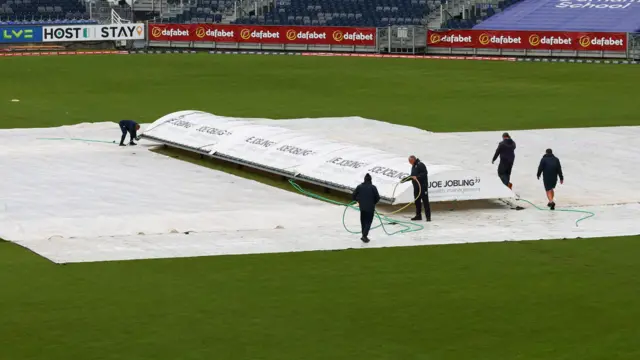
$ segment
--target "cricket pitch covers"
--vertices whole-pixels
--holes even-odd
[[[515,191],[522,197],[542,206],[546,203],[541,183],[535,177],[538,161],[546,148],[551,147],[563,163],[567,182],[557,190],[558,208],[573,207],[594,212],[596,216],[575,226],[576,213],[538,211],[525,203],[523,211],[513,211],[501,204],[489,203],[467,207],[456,202],[434,213],[432,223],[426,224],[424,231],[387,237],[380,232],[373,232],[371,244],[361,244],[358,237],[346,233],[341,225],[342,208],[259,183],[177,160],[150,151],[151,144],[143,142],[137,147],[122,148],[108,142],[120,136],[118,126],[109,122],[44,129],[0,130],[0,167],[13,170],[5,174],[0,196],[3,200],[3,211],[0,217],[0,237],[24,246],[57,263],[258,253],[345,249],[351,248],[425,245],[477,242],[615,236],[640,234],[640,196],[636,184],[640,171],[640,145],[635,141],[640,135],[640,127],[623,127],[551,130],[509,131],[518,145],[516,162],[512,179]],[[414,154],[433,163],[450,163],[483,172],[496,173],[490,161],[500,134],[493,132],[461,133],[432,133],[413,128],[358,118],[279,120],[277,125],[318,134],[327,138],[383,149],[400,154]],[[41,138],[71,138],[105,140],[101,142],[45,140]],[[358,216],[354,213],[347,219],[348,227],[358,228]],[[336,128],[351,129],[348,133],[335,132]]]

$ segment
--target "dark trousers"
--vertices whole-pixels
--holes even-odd
[[[498,167],[498,173],[499,177],[505,186],[507,186],[510,182],[510,178],[513,166],[513,163],[505,162],[501,161]]]
[[[124,144],[124,142],[128,133],[130,134],[130,142],[133,142],[134,138],[133,136],[125,126],[121,125],[120,126],[122,133],[122,135],[121,139],[120,144]]]
[[[367,211],[363,211],[361,210],[360,214],[360,218],[362,230],[362,235],[364,238],[368,237],[368,234],[372,225],[374,217],[374,212]]]
[[[415,200],[416,216],[421,217],[422,208],[424,205],[424,210],[427,221],[431,219],[431,212],[429,199],[428,194],[427,186],[428,185],[424,184],[422,189],[422,193],[420,195],[418,189],[414,186],[414,198],[418,198]]]

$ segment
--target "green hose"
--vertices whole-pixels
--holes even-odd
[[[403,233],[407,233],[419,231],[424,229],[424,226],[413,222],[394,219],[381,214],[376,211],[375,214],[379,222],[379,224],[371,228],[371,230],[381,228],[388,235],[393,235]],[[346,224],[346,214],[349,209],[360,211],[358,207],[354,206],[355,202],[346,203],[332,200],[306,190],[299,185],[292,179],[288,181],[295,189],[304,195],[312,198],[330,203],[335,205],[344,206],[344,211],[342,217],[343,226],[346,231],[352,234],[361,234],[360,230],[356,231],[349,229]],[[401,227],[401,228],[395,231],[389,231],[386,226],[397,225]]]
[[[530,201],[529,201],[525,199],[519,198],[516,200],[521,201],[527,203],[535,208],[535,209],[543,211],[550,211],[571,212],[585,214],[587,214],[575,221],[575,224],[577,228],[579,223],[579,222],[595,216],[595,213],[588,211],[584,210],[568,209],[556,209],[554,210],[541,208],[536,205]]]
[[[37,140],[59,140],[57,141],[64,140],[79,141],[86,142],[105,143],[113,144],[117,143],[114,141],[94,140],[90,139],[74,138],[37,138]]]
[[[381,224],[371,228],[373,229],[380,228],[380,226],[387,235],[392,235],[400,233],[408,233],[423,230],[424,226],[413,222],[397,220],[380,214],[376,211],[376,216]],[[299,186],[292,178],[288,181],[297,191],[309,197],[337,205],[345,207],[342,218],[343,225],[346,231],[353,234],[358,234],[361,232],[348,229],[345,222],[346,214],[349,209],[359,211],[358,207],[354,206],[355,202],[345,203],[329,199],[308,191]],[[586,215],[575,221],[576,227],[582,221],[595,216],[595,213],[586,210],[566,209],[557,209],[553,211],[581,213]],[[543,211],[552,211],[548,209],[541,208],[526,199],[518,198],[517,200],[527,203],[534,207],[535,209]],[[388,231],[385,225],[398,225],[402,228],[393,232]]]

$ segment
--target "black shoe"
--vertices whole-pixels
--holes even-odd
[[[130,146],[136,146],[137,144],[136,143],[132,141],[132,142],[129,143]]]
[[[552,204],[550,201],[547,205],[547,207],[551,208]]]
[[[555,210],[555,204],[556,206],[555,202],[551,202],[550,205],[550,210]]]
[[[369,243],[370,239],[369,241],[368,237],[363,237],[362,236],[361,241],[365,243]]]
[[[427,222],[431,222],[431,218],[427,218],[426,221]]]
[[[411,221],[418,221],[422,220],[422,217],[420,216],[416,216],[412,218],[411,217]]]
[[[125,144],[121,143],[120,142],[119,146],[127,146]]]

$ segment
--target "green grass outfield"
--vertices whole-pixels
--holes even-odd
[[[139,359],[160,360],[222,359],[309,360],[321,359],[414,360],[585,360],[640,359],[640,237],[457,245],[348,251],[214,257],[83,264],[57,266],[15,245],[0,242],[0,360]],[[640,125],[638,107],[634,100],[640,81],[640,70],[633,66],[526,63],[455,62],[418,60],[188,55],[10,58],[0,59],[0,127],[46,127],[90,121],[115,121],[126,118],[149,122],[168,112],[187,109],[205,110],[222,115],[283,118],[356,115],[439,131],[457,131],[627,125]]]

